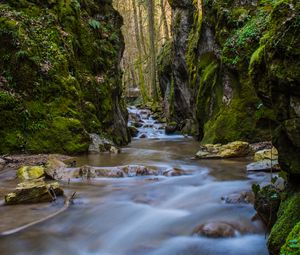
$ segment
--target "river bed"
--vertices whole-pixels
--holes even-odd
[[[244,203],[236,204],[227,204],[222,201],[221,197],[250,189],[253,182],[261,183],[269,179],[269,175],[264,173],[246,174],[245,165],[250,162],[244,159],[240,160],[219,160],[199,161],[191,158],[197,150],[199,143],[190,138],[179,136],[169,136],[157,139],[136,139],[127,147],[122,149],[122,154],[99,154],[82,156],[76,159],[79,165],[106,166],[117,166],[131,164],[165,167],[174,167],[188,171],[189,175],[173,177],[155,176],[134,177],[113,179],[109,178],[98,178],[90,180],[74,179],[69,183],[63,183],[68,195],[75,191],[79,195],[69,210],[50,220],[30,228],[22,232],[0,239],[0,246],[1,254],[18,255],[58,255],[62,254],[83,255],[206,255],[228,254],[233,255],[261,255],[268,254],[265,242],[265,231],[259,222],[250,221],[255,213],[252,205]],[[246,233],[242,233],[233,238],[210,238],[191,235],[194,228],[201,224],[214,221],[228,222],[238,224],[247,229]],[[1,207],[0,211],[4,218],[24,217],[28,221],[37,217],[36,210],[41,214],[52,211],[58,204],[37,207],[32,205],[11,207]]]

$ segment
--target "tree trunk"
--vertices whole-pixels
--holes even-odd
[[[161,16],[164,28],[164,34],[165,40],[169,40],[170,38],[169,34],[169,30],[166,14],[166,10],[165,8],[166,4],[165,0],[160,0],[161,14]]]
[[[139,25],[137,12],[136,1],[134,0],[132,0],[134,23],[135,35],[138,52],[137,66],[139,78],[139,85],[142,97],[144,102],[148,101],[147,100],[147,95],[145,87],[145,83],[144,76],[142,58],[142,50],[139,29]]]
[[[156,56],[155,37],[155,23],[154,25],[155,20],[154,15],[155,15],[154,10],[154,4],[153,0],[147,0],[148,18],[149,35],[150,53],[150,74],[151,90],[151,94],[154,101],[158,101],[158,93],[156,83]]]

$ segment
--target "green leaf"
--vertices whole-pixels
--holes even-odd
[[[89,21],[89,25],[94,29],[95,29],[95,30],[100,28],[100,22],[94,19],[90,19]]]
[[[260,190],[261,189],[259,184],[253,184],[252,187],[252,191],[255,193],[253,194],[257,194]]]

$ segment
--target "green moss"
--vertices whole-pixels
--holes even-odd
[[[252,54],[249,67],[249,72],[250,76],[252,74],[255,67],[253,66],[258,65],[260,65],[263,59],[265,52],[265,45],[260,46],[253,54]]]
[[[127,128],[114,125],[115,111],[113,104],[117,101],[122,112],[125,112],[125,106],[121,97],[122,91],[120,85],[121,73],[118,68],[120,53],[123,49],[123,41],[120,28],[121,24],[121,19],[113,9],[110,2],[83,1],[80,7],[78,1],[66,0],[32,1],[6,1],[6,4],[0,4],[0,45],[0,84],[3,78],[6,82],[0,85],[4,90],[0,95],[0,108],[1,112],[0,121],[0,153],[23,151],[30,152],[54,152],[75,153],[87,150],[89,141],[87,132],[110,133],[119,132],[119,128]],[[100,29],[94,29],[89,25],[89,20],[94,20],[101,12]],[[125,134],[119,136],[118,140],[125,144],[128,139]]]
[[[300,254],[300,221],[293,229],[286,240],[285,245],[281,248],[280,255],[296,255]]]
[[[294,194],[290,197],[281,203],[280,208],[278,214],[278,219],[276,223],[272,229],[268,241],[268,246],[271,254],[279,254],[281,247],[285,244],[288,237],[290,233],[293,229],[296,224],[300,221],[300,192]]]
[[[32,179],[36,179],[40,178],[45,174],[44,167],[40,166],[35,166],[31,167],[27,166],[24,166],[17,170],[17,176],[20,181],[30,180]]]

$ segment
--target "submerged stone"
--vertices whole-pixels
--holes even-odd
[[[254,193],[250,191],[243,191],[243,192],[231,194],[227,196],[225,196],[221,198],[225,203],[229,204],[233,204],[248,203],[254,204]]]
[[[93,178],[119,178],[128,177],[149,176],[166,176],[168,177],[185,175],[189,173],[181,169],[175,168],[159,168],[150,166],[132,165],[126,165],[128,166],[108,167],[101,167],[83,166],[78,169],[74,169],[72,176],[76,178],[90,179]],[[70,175],[70,170],[69,173]]]
[[[212,238],[223,238],[234,237],[239,233],[231,224],[224,222],[209,222],[211,223],[206,223],[199,226],[193,231],[193,234],[200,235]]]

